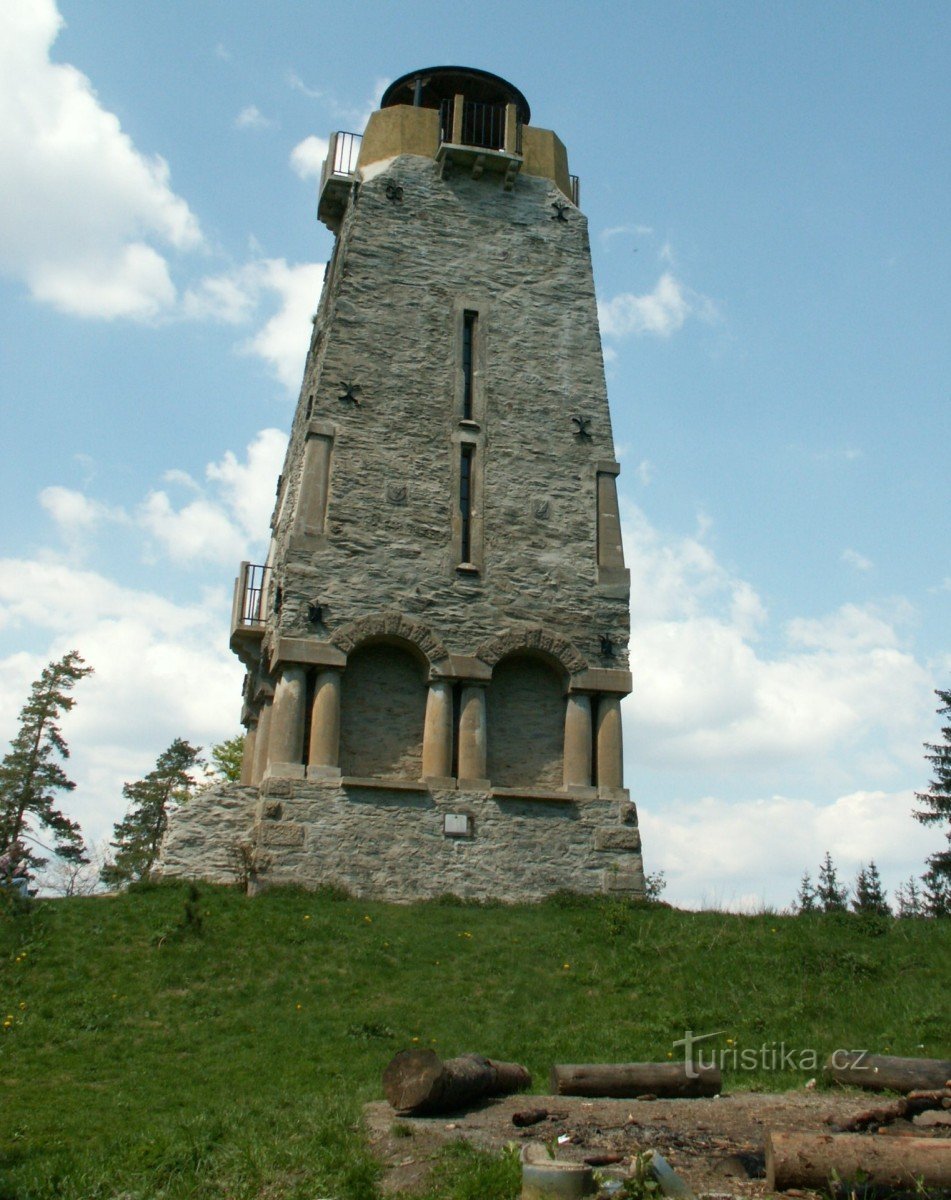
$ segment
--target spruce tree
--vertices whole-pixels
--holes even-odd
[[[928,869],[922,880],[925,884],[928,910],[931,915],[948,915],[951,910],[951,724],[942,728],[943,744],[925,743],[926,759],[932,764],[934,775],[926,792],[916,793],[916,797],[926,807],[913,811],[915,818],[925,824],[947,823],[948,849],[938,851],[927,859]],[[937,690],[936,694],[943,703],[936,711],[951,715],[951,691]]]
[[[891,916],[891,910],[886,898],[877,867],[874,861],[870,861],[867,867],[860,867],[853,890],[852,908],[854,912],[865,915]]]
[[[895,894],[897,913],[898,918],[918,918],[924,916],[924,909],[921,891],[914,876],[910,876],[906,882],[898,887]]]
[[[49,663],[32,686],[30,697],[20,712],[19,729],[0,765],[0,854],[15,855],[28,872],[44,865],[48,859],[36,855],[31,847],[35,842],[34,833],[41,832],[52,839],[52,851],[65,861],[75,863],[87,861],[79,825],[54,806],[57,791],[73,791],[76,785],[67,776],[60,762],[70,755],[59,725],[61,717],[73,708],[75,701],[70,693],[77,682],[93,672],[76,651],[71,651],[58,661]]]
[[[811,877],[808,871],[804,871],[802,878],[796,902],[796,910],[798,914],[808,913],[817,911],[817,896],[816,891],[812,884]]]
[[[825,857],[819,869],[816,893],[816,899],[823,912],[842,912],[847,911],[847,889],[843,886],[839,885],[836,870],[832,862],[830,852],[826,851]]]
[[[123,795],[130,804],[125,818],[115,825],[111,844],[115,852],[114,859],[103,866],[99,874],[104,882],[111,887],[147,879],[152,872],[168,822],[169,813],[173,807],[186,801],[195,789],[196,781],[191,772],[201,764],[199,759],[200,749],[192,746],[185,739],[175,739],[171,745],[158,756],[155,768],[141,780],[123,785]]]

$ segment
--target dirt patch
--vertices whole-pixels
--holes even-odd
[[[699,1196],[765,1198],[765,1137],[767,1130],[829,1130],[828,1116],[838,1125],[870,1107],[869,1093],[797,1091],[782,1094],[736,1093],[709,1099],[659,1100],[609,1100],[521,1094],[490,1101],[476,1109],[450,1117],[398,1117],[386,1102],[370,1103],[364,1111],[372,1148],[387,1166],[383,1189],[391,1193],[419,1189],[425,1182],[433,1156],[448,1142],[462,1138],[482,1149],[499,1150],[509,1143],[558,1142],[558,1157],[578,1162],[595,1155],[621,1155],[626,1160],[647,1149],[657,1149]],[[542,1122],[523,1129],[513,1124],[512,1115],[530,1109],[546,1109],[551,1115]],[[914,1133],[920,1136],[926,1132],[904,1120],[888,1126],[888,1134]]]

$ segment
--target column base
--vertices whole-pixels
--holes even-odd
[[[268,764],[263,776],[263,781],[276,778],[304,780],[306,776],[304,763],[285,763],[277,762]]]
[[[306,779],[329,780],[340,779],[342,776],[341,768],[321,765],[309,765],[306,769]]]

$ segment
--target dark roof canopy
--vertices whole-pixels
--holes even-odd
[[[495,104],[513,104],[517,106],[519,120],[524,124],[529,123],[531,115],[529,105],[520,91],[502,78],[480,69],[457,66],[441,66],[412,71],[402,76],[389,85],[381,99],[380,108],[413,103],[418,80],[420,84],[420,106],[430,108],[438,108],[443,100],[461,94],[471,101]]]

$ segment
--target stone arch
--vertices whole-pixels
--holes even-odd
[[[570,676],[586,670],[589,664],[582,654],[565,638],[539,627],[510,630],[482,644],[475,652],[475,657],[491,668],[509,654],[524,652],[534,652],[553,660]]]
[[[422,655],[430,669],[448,661],[449,653],[445,646],[428,627],[397,612],[383,612],[362,617],[335,630],[330,639],[332,644],[349,656],[354,651],[365,643],[394,641],[406,643]]]
[[[487,696],[487,774],[493,784],[502,787],[525,787],[553,790],[562,786],[565,707],[564,673],[548,654],[536,648],[521,648],[499,658],[494,665]]]
[[[422,753],[427,687],[427,661],[412,643],[394,634],[370,634],[349,654],[341,682],[340,765],[343,776],[421,779]]]

